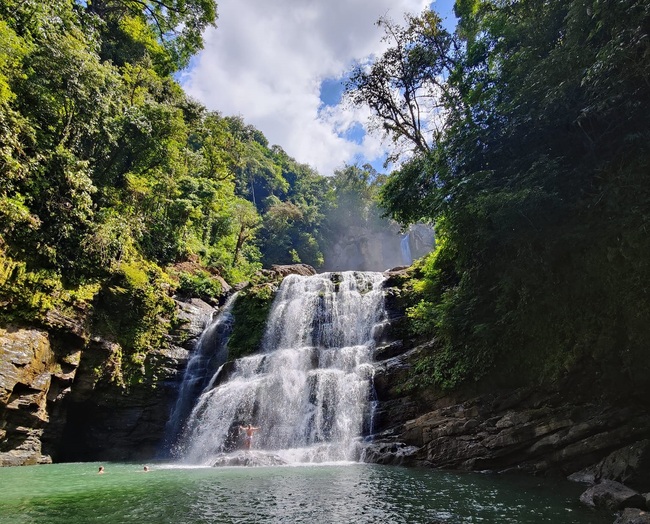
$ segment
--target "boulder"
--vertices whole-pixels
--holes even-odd
[[[222,296],[223,295],[227,295],[229,294],[233,291],[233,287],[225,281],[225,279],[219,275],[214,275],[213,278],[217,280],[220,283]]]
[[[603,481],[588,488],[580,497],[580,501],[588,506],[616,511],[626,508],[632,508],[645,509],[645,499],[642,495],[628,487],[616,481],[604,480]]]
[[[71,335],[78,338],[81,342],[85,342],[89,338],[88,325],[88,320],[89,308],[76,307],[65,313],[56,309],[49,309],[45,315],[44,323],[50,331],[56,331],[67,336]]]
[[[287,465],[287,462],[277,455],[262,451],[236,451],[236,452],[219,455],[213,462],[212,467],[239,466],[256,467],[263,466]]]
[[[616,450],[608,455],[598,463],[573,474],[569,478],[574,480],[593,483],[601,479],[615,480],[638,490],[645,491],[650,490],[650,439],[644,439]]]
[[[281,277],[285,277],[291,274],[294,274],[304,276],[311,276],[317,273],[315,269],[311,266],[307,264],[294,264],[290,265],[272,265],[269,271],[274,274]]]
[[[416,446],[409,446],[401,442],[377,441],[366,445],[362,453],[362,461],[387,465],[412,465],[415,463],[413,459],[418,449]]]
[[[614,523],[615,524],[650,524],[650,513],[639,509],[633,508],[626,508],[618,517]]]
[[[196,341],[212,318],[216,309],[199,298],[192,298],[186,301],[175,299],[177,308],[176,315],[182,324],[179,330],[181,342]]]
[[[389,359],[400,355],[405,352],[404,344],[402,340],[398,340],[390,343],[379,346],[375,349],[374,358],[375,356],[375,361],[381,361]]]

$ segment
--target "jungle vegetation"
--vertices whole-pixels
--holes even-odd
[[[386,18],[378,22],[386,31],[387,51],[370,66],[353,69],[346,90],[351,103],[368,105],[375,114],[374,126],[393,140],[398,167],[387,179],[366,166],[345,166],[331,179],[296,161],[239,117],[209,111],[185,94],[173,77],[202,46],[202,30],[217,23],[217,7],[213,0],[0,0],[0,321],[54,325],[64,316],[92,324],[90,330],[121,344],[125,369],[141,367],[145,353],[162,342],[174,319],[173,292],[215,298],[223,281],[233,284],[249,279],[265,264],[302,262],[322,267],[324,248],[342,229],[340,210],[359,213],[353,220],[375,221],[377,193],[387,213],[399,223],[436,222],[437,250],[413,269],[414,304],[409,311],[413,335],[436,338],[435,349],[420,362],[418,383],[453,388],[488,378],[510,384],[554,380],[583,367],[600,374],[614,387],[643,392],[650,386],[650,299],[650,187],[647,177],[650,165],[650,4],[642,0],[456,0],[457,31],[446,31],[434,10],[407,16],[403,25]]]
[[[332,217],[336,213],[338,197],[355,189],[337,183],[356,176],[365,184],[367,167],[346,166],[331,180],[293,159],[279,146],[269,144],[264,134],[238,117],[207,110],[185,94],[173,77],[202,46],[202,30],[217,23],[217,7],[213,0],[0,0],[0,319],[4,323],[34,323],[52,327],[62,315],[90,325],[88,330],[121,344],[127,365],[140,366],[148,350],[161,344],[174,319],[173,292],[215,300],[224,282],[232,284],[248,280],[264,265],[301,262],[320,267],[323,263],[323,245],[336,230]]]
[[[404,24],[381,19],[389,49],[370,66],[353,70],[346,90],[351,101],[372,108],[376,126],[393,138],[404,161],[381,189],[381,199],[391,215],[405,225],[421,220],[435,220],[438,248],[416,268],[414,285],[420,300],[409,311],[414,332],[436,338],[436,348],[419,363],[420,382],[451,388],[488,378],[506,384],[527,384],[559,379],[581,368],[605,377],[607,385],[637,394],[648,389],[650,362],[650,178],[650,4],[642,0],[456,0],[455,11],[459,21],[456,33],[447,32],[435,11],[407,17]]]

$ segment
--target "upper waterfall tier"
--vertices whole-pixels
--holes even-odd
[[[343,272],[345,273],[325,273],[309,277],[291,275],[285,278],[279,291],[269,318],[263,344],[264,351],[309,346],[325,348],[338,348],[371,343],[372,337],[372,330],[383,313],[383,295],[381,287],[384,278],[381,273]]]

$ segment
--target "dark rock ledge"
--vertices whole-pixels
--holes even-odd
[[[389,341],[378,347],[375,386],[378,401],[374,439],[365,450],[364,460],[375,463],[425,466],[443,469],[506,472],[512,471],[561,476],[591,485],[582,497],[583,502],[606,511],[619,512],[617,524],[650,524],[650,507],[645,494],[650,490],[650,412],[647,399],[642,396],[605,396],[598,384],[588,382],[589,374],[544,387],[515,388],[508,390],[454,394],[434,393],[429,387],[414,393],[401,390],[418,358],[431,349],[431,342],[412,348],[405,344]]]

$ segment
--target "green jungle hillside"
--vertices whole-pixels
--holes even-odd
[[[352,69],[345,91],[350,103],[371,108],[376,128],[394,141],[398,168],[387,177],[366,166],[345,166],[329,179],[295,160],[240,118],[209,111],[186,95],[174,77],[202,47],[202,30],[217,23],[217,7],[212,0],[0,0],[0,324],[50,326],[56,318],[81,316],[95,334],[120,343],[124,370],[138,370],[147,352],[163,343],[175,320],[172,294],[185,294],[219,302],[224,286],[255,280],[261,267],[300,262],[324,268],[326,247],[353,221],[381,229],[382,212],[404,227],[419,222],[436,224],[437,250],[415,264],[406,280],[410,334],[436,341],[417,366],[416,387],[455,388],[485,379],[508,385],[553,381],[578,368],[606,376],[605,384],[620,391],[647,392],[650,382],[650,5],[645,0],[456,0],[457,31],[449,33],[434,10],[407,17],[404,25],[382,18],[388,49],[369,66]]]
[[[374,196],[383,178],[369,166],[346,166],[329,179],[293,159],[240,118],[209,111],[186,95],[173,77],[202,46],[202,30],[216,22],[216,7],[212,0],[145,2],[126,0],[0,1],[0,321],[3,325],[18,324],[52,325],[52,318],[81,316],[91,323],[91,331],[116,342],[125,350],[125,365],[137,369],[150,349],[160,345],[174,322],[173,293],[217,301],[226,285],[251,280],[260,268],[276,263],[306,263],[318,268],[324,265],[323,248],[345,228],[338,205],[345,202],[347,218],[383,228]]]

